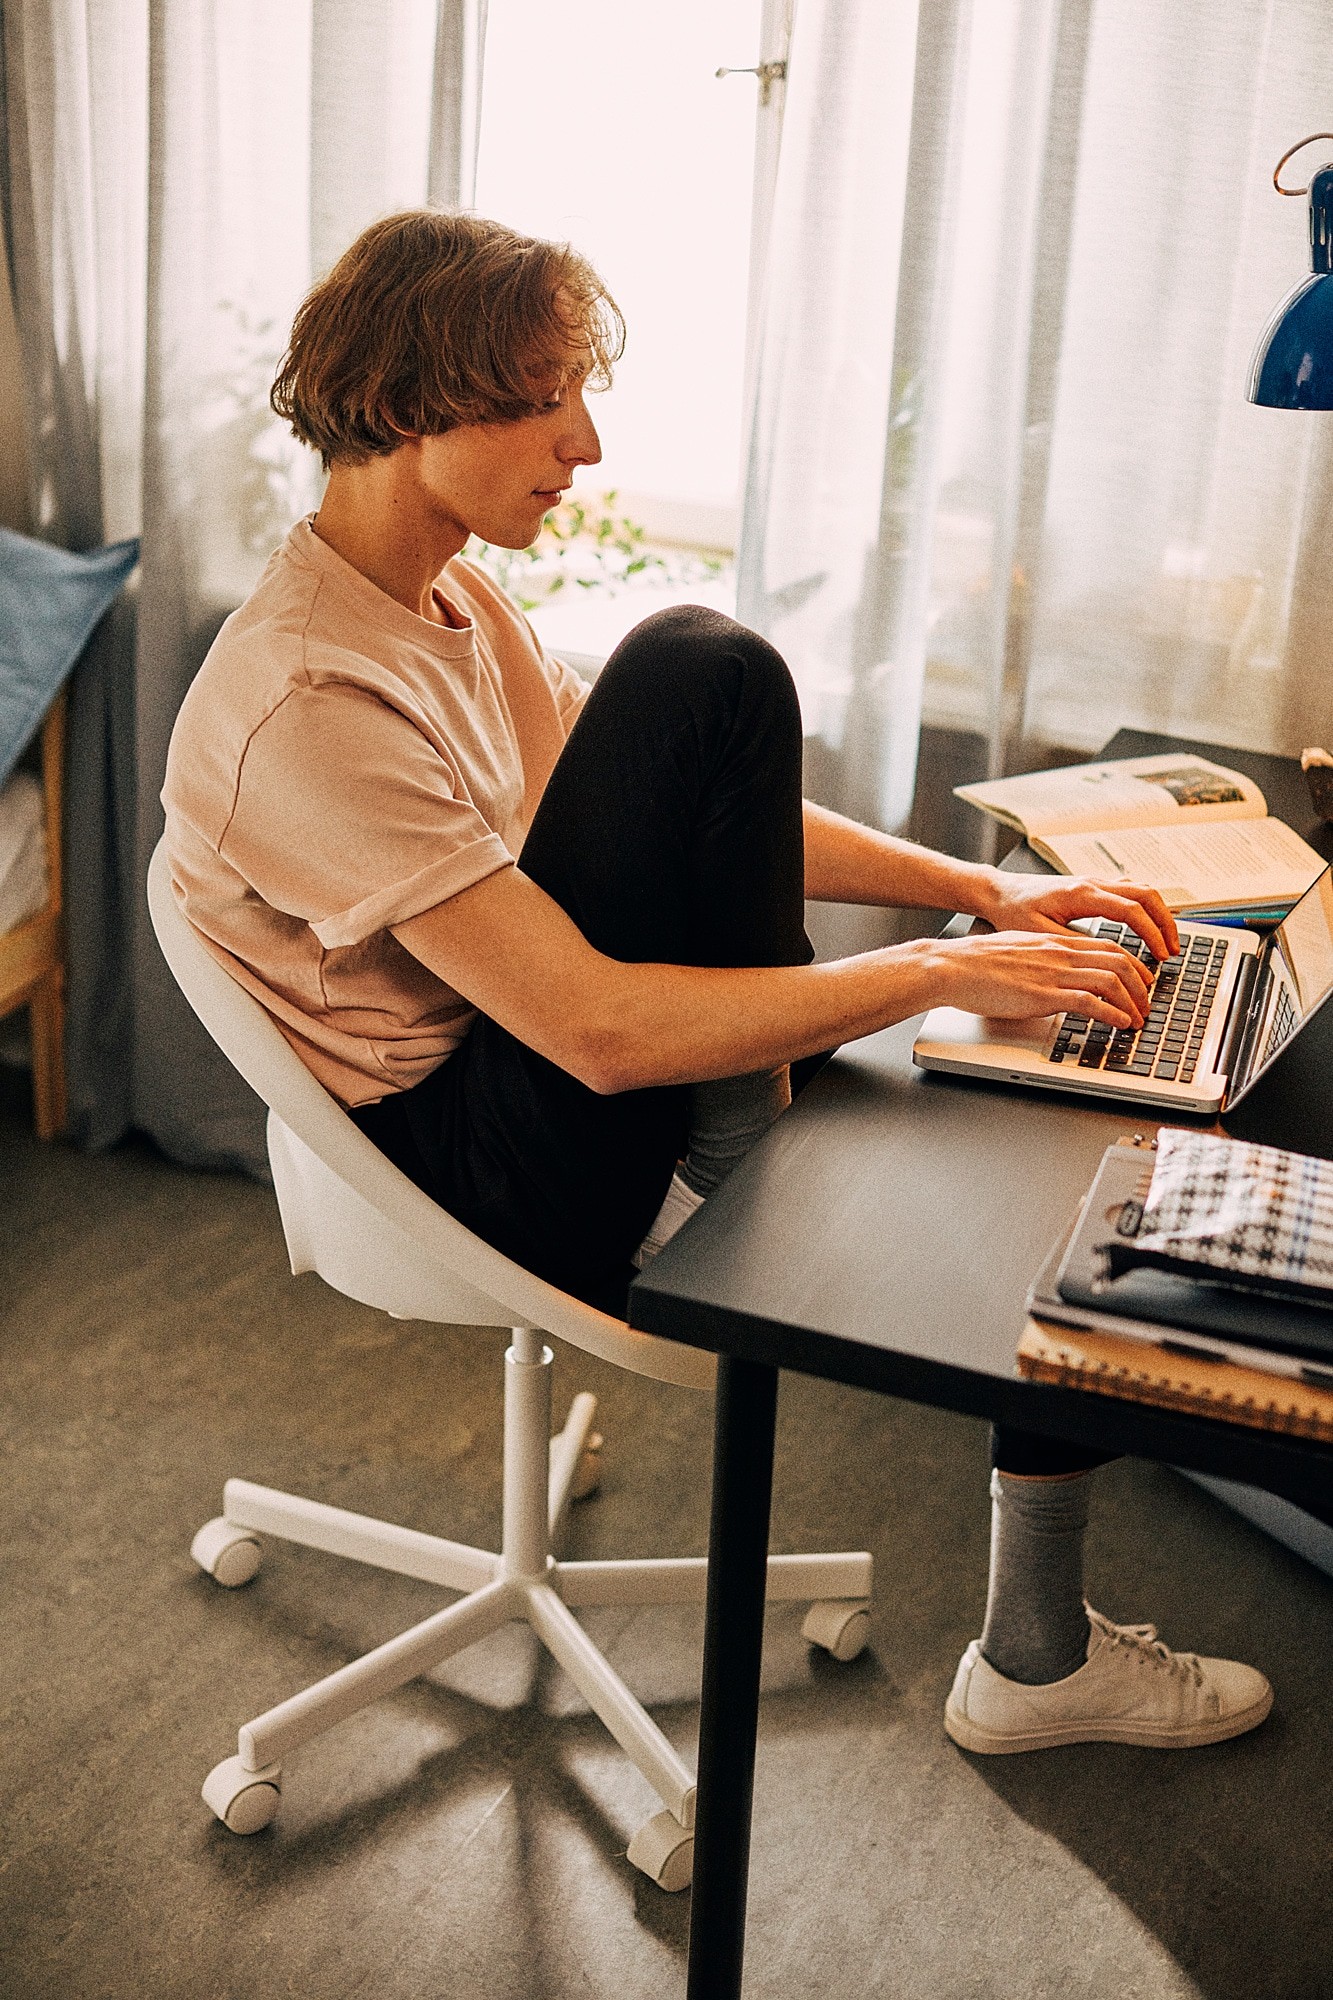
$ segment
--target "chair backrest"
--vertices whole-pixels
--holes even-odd
[[[716,1366],[712,1355],[631,1330],[624,1322],[584,1304],[534,1276],[474,1235],[391,1164],[314,1078],[265,1010],[203,944],[177,905],[164,844],[159,841],[148,870],[148,903],[155,932],[167,964],[189,1003],[223,1053],[269,1108],[268,1149],[293,1271],[314,1270],[339,1291],[402,1318],[466,1325],[531,1325],[636,1373],[690,1387],[712,1387]]]

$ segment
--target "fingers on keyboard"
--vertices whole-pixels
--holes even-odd
[[[1118,943],[1155,969],[1147,1018],[1141,1030],[1113,1030],[1082,1015],[1066,1014],[1060,1023],[1049,1060],[1167,1081],[1193,1081],[1226,951],[1226,941],[1199,935],[1182,939],[1180,951],[1165,961],[1156,962],[1146,944],[1125,926],[1102,920],[1091,934],[1100,941]],[[1280,1016],[1273,1024],[1274,1048],[1283,1038]]]

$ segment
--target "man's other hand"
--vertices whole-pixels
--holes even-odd
[[[1109,884],[1083,878],[1025,874],[996,870],[983,915],[999,931],[1065,932],[1074,920],[1099,917],[1128,925],[1145,942],[1158,960],[1174,955],[1180,947],[1176,923],[1158,891],[1126,883]]]

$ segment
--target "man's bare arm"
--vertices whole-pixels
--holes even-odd
[[[820,966],[728,969],[622,963],[594,950],[559,906],[515,866],[501,870],[432,910],[393,927],[394,935],[417,959],[517,1038],[600,1093],[722,1077],[767,1068],[855,1039],[942,1002],[997,1016],[1023,1017],[1073,1008],[1119,1027],[1142,1022],[1147,980],[1139,964],[1117,948],[1066,936],[996,934],[956,940],[924,939]]]
[[[1175,923],[1158,892],[1146,887],[1009,871],[956,859],[878,832],[808,801],[804,804],[805,892],[810,900],[959,911],[982,917],[1001,930],[1064,930],[1074,918],[1102,917],[1129,924],[1160,958],[1179,948]]]
[[[804,804],[805,892],[810,900],[902,907],[958,909],[981,915],[995,870],[983,865],[960,861],[872,829],[807,800]]]

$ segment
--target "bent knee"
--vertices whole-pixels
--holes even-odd
[[[684,604],[667,607],[648,616],[627,634],[606,664],[618,674],[648,672],[658,684],[673,682],[681,688],[730,686],[740,696],[789,713],[799,722],[799,706],[792,676],[781,654],[766,638],[727,614],[703,605]]]
[[[782,664],[781,657],[763,637],[724,612],[708,606],[687,603],[669,606],[651,614],[633,627],[615,651],[637,654],[643,651],[669,655],[680,654],[688,659],[731,654],[768,656]]]

